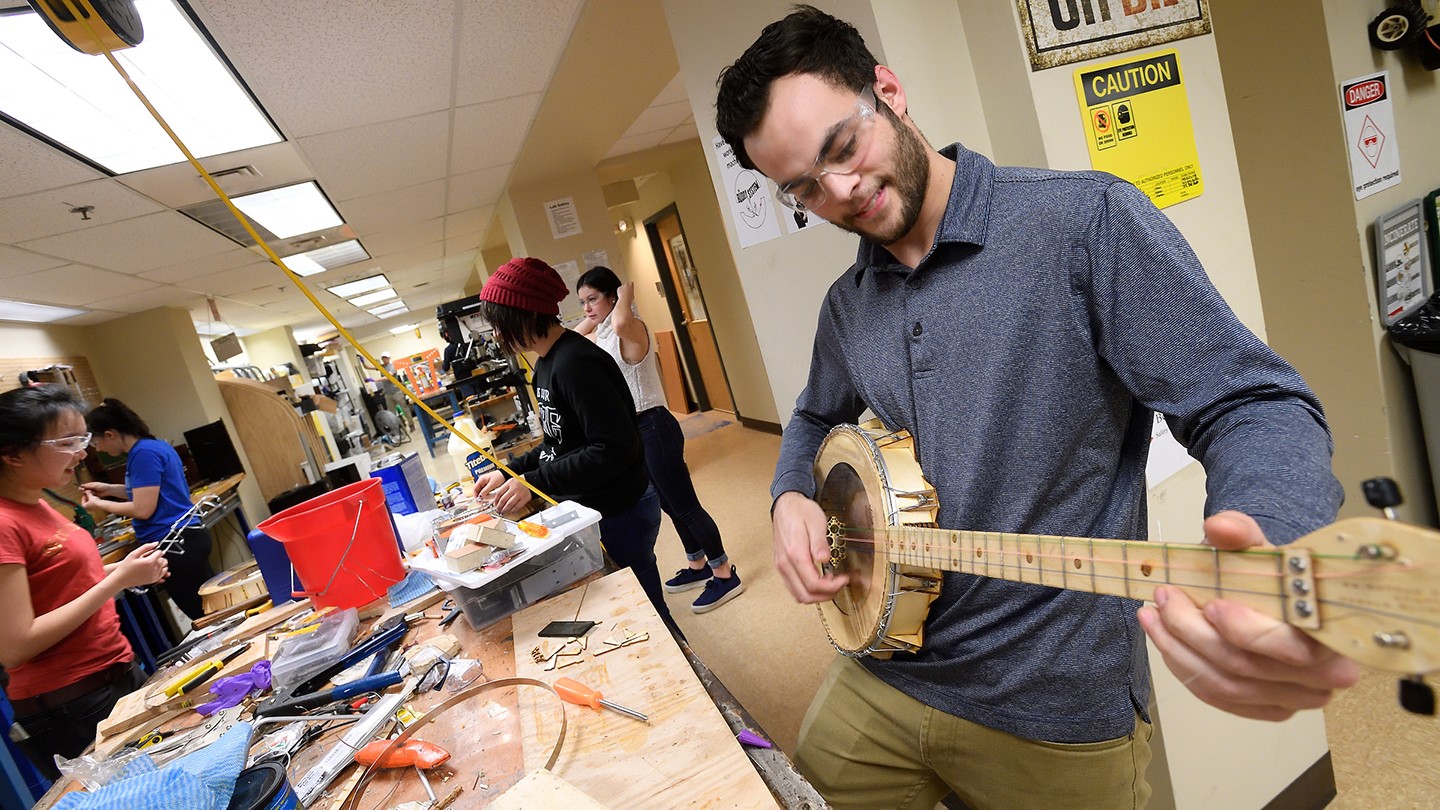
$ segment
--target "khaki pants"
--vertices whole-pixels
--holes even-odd
[[[810,707],[802,725],[796,761],[799,769],[837,810],[884,808],[930,810],[953,789],[973,810],[1012,810],[1023,808],[1094,810],[1137,810],[1145,806],[1151,791],[1144,774],[1151,758],[1151,727],[1137,717],[1135,732],[1118,739],[1093,743],[1069,744],[1029,741],[973,723],[924,705],[884,683],[851,658],[837,656]]]

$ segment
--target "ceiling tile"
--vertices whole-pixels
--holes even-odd
[[[450,172],[462,173],[515,162],[540,105],[541,95],[530,94],[455,109]]]
[[[70,185],[106,177],[103,173],[33,138],[20,130],[0,121],[0,198],[7,198]]]
[[[433,181],[386,193],[374,194],[341,202],[338,207],[342,217],[360,233],[381,231],[387,228],[437,218],[445,215],[445,181]]]
[[[110,298],[157,287],[154,283],[136,277],[80,265],[67,265],[6,280],[4,287],[7,296],[29,301],[72,306],[103,302]]]
[[[79,262],[122,272],[137,273],[191,259],[214,255],[235,247],[233,242],[178,213],[166,211],[119,222],[99,225],[81,231],[22,242],[20,246]]]
[[[422,269],[439,270],[444,254],[443,243],[435,242],[377,257],[376,262],[383,268],[393,268],[395,272],[418,271]]]
[[[190,260],[179,264],[175,264],[140,273],[140,277],[155,281],[170,284],[201,278],[220,272],[256,262],[258,257],[250,250],[233,245],[231,249],[222,253]]]
[[[660,145],[668,145],[693,140],[698,140],[699,134],[696,124],[692,121],[687,124],[678,127],[667,135],[662,141]]]
[[[692,112],[688,100],[664,105],[655,105],[644,110],[626,132],[625,136],[661,131],[667,132],[691,119]]]
[[[293,142],[280,142],[200,159],[201,164],[209,173],[244,167],[254,169],[254,175],[233,174],[215,179],[227,195],[236,196],[291,184],[312,178],[313,174]],[[179,208],[215,199],[216,194],[187,161],[117,176],[117,181],[169,207]]]
[[[482,208],[446,215],[445,220],[445,227],[444,232],[447,237],[454,237],[483,231],[487,228],[494,213],[494,206],[488,206]]]
[[[164,210],[161,206],[111,179],[104,179],[0,201],[0,242],[13,243],[57,234],[73,232]],[[85,215],[71,213],[71,209],[83,206],[94,208]]]
[[[66,264],[67,260],[20,249],[0,244],[0,278],[4,278],[21,275]]]
[[[677,102],[688,102],[688,97],[681,74],[677,73],[652,102],[652,106],[669,104]]]
[[[250,291],[236,293],[224,296],[226,299],[256,306],[267,306],[283,302],[287,302],[295,298],[305,300],[303,295],[288,285],[278,285],[267,285]]]
[[[124,316],[126,313],[101,310],[94,310],[84,314],[62,319],[56,322],[65,325],[92,325],[107,322]]]
[[[382,255],[396,252],[432,242],[439,242],[444,238],[445,220],[438,218],[401,227],[364,235],[364,243],[373,255]]]
[[[463,4],[460,25],[456,104],[467,105],[523,93],[539,93],[545,89],[578,18],[584,0],[532,0],[523,4],[505,0],[482,0]]]
[[[451,177],[446,210],[452,212],[496,204],[505,188],[511,169],[511,165],[505,165]]]
[[[250,265],[229,270],[200,278],[180,282],[177,286],[208,295],[227,296],[254,290],[265,285],[281,283],[285,278],[279,269],[268,262],[259,262]]]
[[[393,190],[445,177],[445,159],[448,142],[448,112],[442,112],[373,124],[301,139],[298,144],[322,180],[322,187],[333,201],[341,201]]]
[[[158,307],[173,306],[188,309],[196,304],[197,293],[178,287],[167,285],[162,285],[143,291],[114,297],[101,302],[108,309],[129,313],[144,312]]]
[[[461,6],[452,0],[391,0],[376,9],[345,2],[287,2],[237,3],[226,0],[191,0],[210,31],[262,104],[293,138],[446,109],[450,102],[455,9]]]
[[[630,154],[646,150],[659,145],[667,132],[651,132],[619,138],[603,158],[607,159]]]
[[[480,246],[482,239],[482,234],[476,233],[451,238],[444,241],[445,251],[446,256],[465,254],[473,255],[475,250]]]

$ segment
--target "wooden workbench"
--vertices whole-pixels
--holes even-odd
[[[422,729],[418,737],[449,750],[452,760],[429,773],[432,790],[442,799],[458,787],[464,790],[452,807],[484,807],[544,762],[553,747],[563,711],[570,727],[553,773],[610,809],[667,810],[686,807],[775,808],[776,802],[630,572],[623,569],[536,604],[476,632],[462,618],[443,630],[436,626],[440,608],[432,605],[428,618],[414,623],[405,643],[422,642],[446,632],[459,639],[459,657],[480,660],[485,680],[525,675],[549,682],[566,675],[604,692],[607,698],[650,715],[648,725],[613,712],[560,703],[550,692],[534,687],[496,689],[460,704]],[[578,617],[600,622],[587,636],[588,651],[572,658],[579,661],[549,672],[532,659],[531,650],[542,645],[537,631],[552,619],[573,619]],[[360,807],[388,807],[428,797],[413,769],[383,772],[366,789]],[[289,770],[292,785],[344,734],[343,729],[328,733],[298,755]],[[598,655],[606,639],[627,632],[649,634],[648,640]],[[455,694],[449,690],[418,695],[409,705],[421,713]],[[351,766],[334,782],[336,798],[358,776],[360,768]],[[188,712],[167,724],[171,728],[197,725],[199,717]],[[70,788],[62,783],[35,806],[44,809]],[[322,798],[311,809],[338,807],[338,801]],[[549,650],[562,642],[545,638]],[[360,625],[368,629],[378,611]],[[127,733],[138,735],[144,724]]]

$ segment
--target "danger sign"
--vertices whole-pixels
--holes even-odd
[[[1400,160],[1396,141],[1392,100],[1388,92],[1388,72],[1383,72],[1360,77],[1341,84],[1340,90],[1348,144],[1348,151],[1356,199],[1362,199],[1401,182]]]

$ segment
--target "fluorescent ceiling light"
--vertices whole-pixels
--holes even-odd
[[[392,334],[399,334],[418,329],[418,324],[414,323],[411,323],[391,328],[389,331]]]
[[[0,299],[0,321],[14,321],[36,323],[48,323],[87,313],[89,310],[28,303],[10,300]]]
[[[54,34],[36,12],[0,14],[0,111],[113,173],[122,174],[183,161],[183,156],[105,58],[78,53]],[[145,36],[141,45],[114,53],[128,73],[193,153],[201,158],[282,141],[281,137],[184,13],[170,0],[135,0],[135,9],[143,21]]]
[[[284,258],[283,262],[294,274],[304,277],[318,274],[328,269],[304,254],[300,254]]]
[[[404,313],[409,311],[407,305],[402,301],[397,301],[367,310],[371,314],[378,318],[385,318],[394,315]]]
[[[348,298],[366,292],[392,286],[384,274],[380,273],[375,275],[326,288],[329,292],[342,298]]]
[[[341,225],[343,221],[314,181],[307,182],[233,198],[234,204],[248,217],[261,225],[281,240]]]
[[[349,240],[338,244],[309,251],[298,255],[304,255],[327,269],[333,269],[365,260],[370,258],[369,254],[357,240]]]
[[[397,297],[396,291],[392,288],[386,288],[378,291],[365,294],[349,299],[349,303],[359,308],[363,308],[375,303],[391,298]]]

